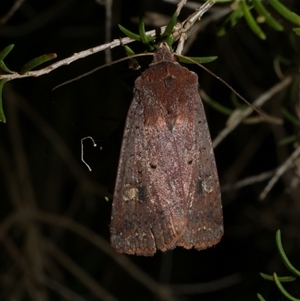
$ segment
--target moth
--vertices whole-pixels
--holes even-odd
[[[135,82],[133,99],[126,120],[113,199],[110,229],[112,246],[117,252],[122,253],[150,256],[154,254],[159,250],[166,251],[179,246],[189,249],[193,248],[200,250],[213,246],[219,242],[223,234],[223,220],[221,198],[217,170],[209,131],[203,106],[198,90],[198,76],[179,64],[174,54],[166,43],[161,43],[156,52],[150,65]]]

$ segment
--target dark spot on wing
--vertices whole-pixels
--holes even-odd
[[[166,122],[167,122],[167,126],[170,132],[171,130],[171,133],[173,129],[176,121],[176,118],[174,117],[168,116]]]
[[[140,202],[142,202],[146,201],[146,187],[144,185],[140,185],[138,189],[138,194],[139,198],[138,196]]]
[[[198,178],[197,185],[197,186],[196,190],[199,195],[202,195],[203,193],[202,179],[200,178]]]
[[[130,230],[134,228],[134,225],[130,220],[126,219],[124,221],[124,230],[127,231],[125,230]]]
[[[164,80],[164,82],[165,86],[169,86],[173,85],[174,80],[173,82],[173,80],[174,76],[171,75],[167,76]]]
[[[156,164],[152,162],[151,161],[150,166],[151,168],[156,169],[157,165],[158,164]]]

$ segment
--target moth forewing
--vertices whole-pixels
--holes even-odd
[[[223,233],[222,210],[218,178],[210,136],[202,103],[198,91],[198,78],[195,74],[179,64],[167,45],[162,43],[154,55],[153,64],[135,81],[134,97],[127,116],[122,145],[113,202],[111,224],[111,242],[116,251],[122,253],[144,255],[152,255],[158,250],[164,251],[179,246],[190,248],[203,249],[218,243]]]

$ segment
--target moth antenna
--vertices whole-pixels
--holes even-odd
[[[87,164],[85,160],[83,159],[84,153],[83,141],[86,139],[91,139],[93,143],[93,146],[96,147],[97,145],[94,140],[91,136],[88,136],[81,139],[81,160],[87,167],[89,171],[92,171],[91,167]]]
[[[263,116],[263,118],[267,119],[261,111],[259,110],[248,101],[239,93],[230,85],[224,80],[213,72],[201,64],[190,58],[180,54],[174,53],[177,57],[181,57],[190,61],[197,65],[210,74],[222,83],[234,93],[243,101],[248,105],[253,108],[256,112],[262,116]]]
[[[89,75],[105,67],[113,65],[126,60],[129,60],[136,57],[153,55],[153,53],[149,52],[151,53],[144,53],[132,55],[131,56],[122,58],[108,64],[105,64],[101,66],[97,67],[90,71],[79,76],[64,82],[54,87],[52,90],[53,91],[61,87],[71,83]]]

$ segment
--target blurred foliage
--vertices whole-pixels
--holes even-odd
[[[266,36],[259,24],[262,23],[266,23],[275,30],[283,32],[284,28],[277,19],[272,16],[271,9],[274,9],[279,15],[278,19],[282,17],[293,24],[300,26],[300,16],[292,11],[281,2],[283,1],[275,0],[271,0],[267,1],[269,8],[266,8],[264,1],[258,0],[248,0],[242,1],[236,0],[238,1],[231,1],[232,3],[233,10],[226,19],[218,33],[221,36],[226,33],[226,28],[235,26],[241,18],[245,18],[246,21],[249,27],[260,39],[265,40]],[[257,15],[255,18],[251,12],[254,10]]]
[[[56,54],[45,54],[47,55],[42,55],[38,57],[31,60],[24,65],[22,67],[20,72],[19,73],[23,75],[24,74],[36,67],[46,62],[55,58],[56,58]],[[0,53],[0,69],[5,72],[10,74],[14,74],[15,72],[10,70],[5,64],[4,61],[5,58],[15,46],[12,44],[3,49]],[[3,88],[6,82],[7,82],[11,79],[8,78],[4,78],[0,79],[0,122],[6,122],[5,114],[4,114],[2,102],[2,94]]]
[[[281,238],[281,233],[279,229],[276,234],[276,244],[281,258],[286,267],[293,273],[296,277],[295,277],[293,276],[278,277],[276,273],[273,273],[273,275],[267,275],[263,273],[260,273],[261,277],[266,280],[273,281],[274,281],[279,290],[282,294],[285,297],[289,300],[295,301],[299,301],[300,299],[298,299],[294,297],[285,290],[281,283],[284,282],[289,282],[294,281],[298,278],[300,277],[300,271],[295,268],[291,263],[285,253],[282,245]],[[258,296],[259,300],[265,300],[259,293]]]

